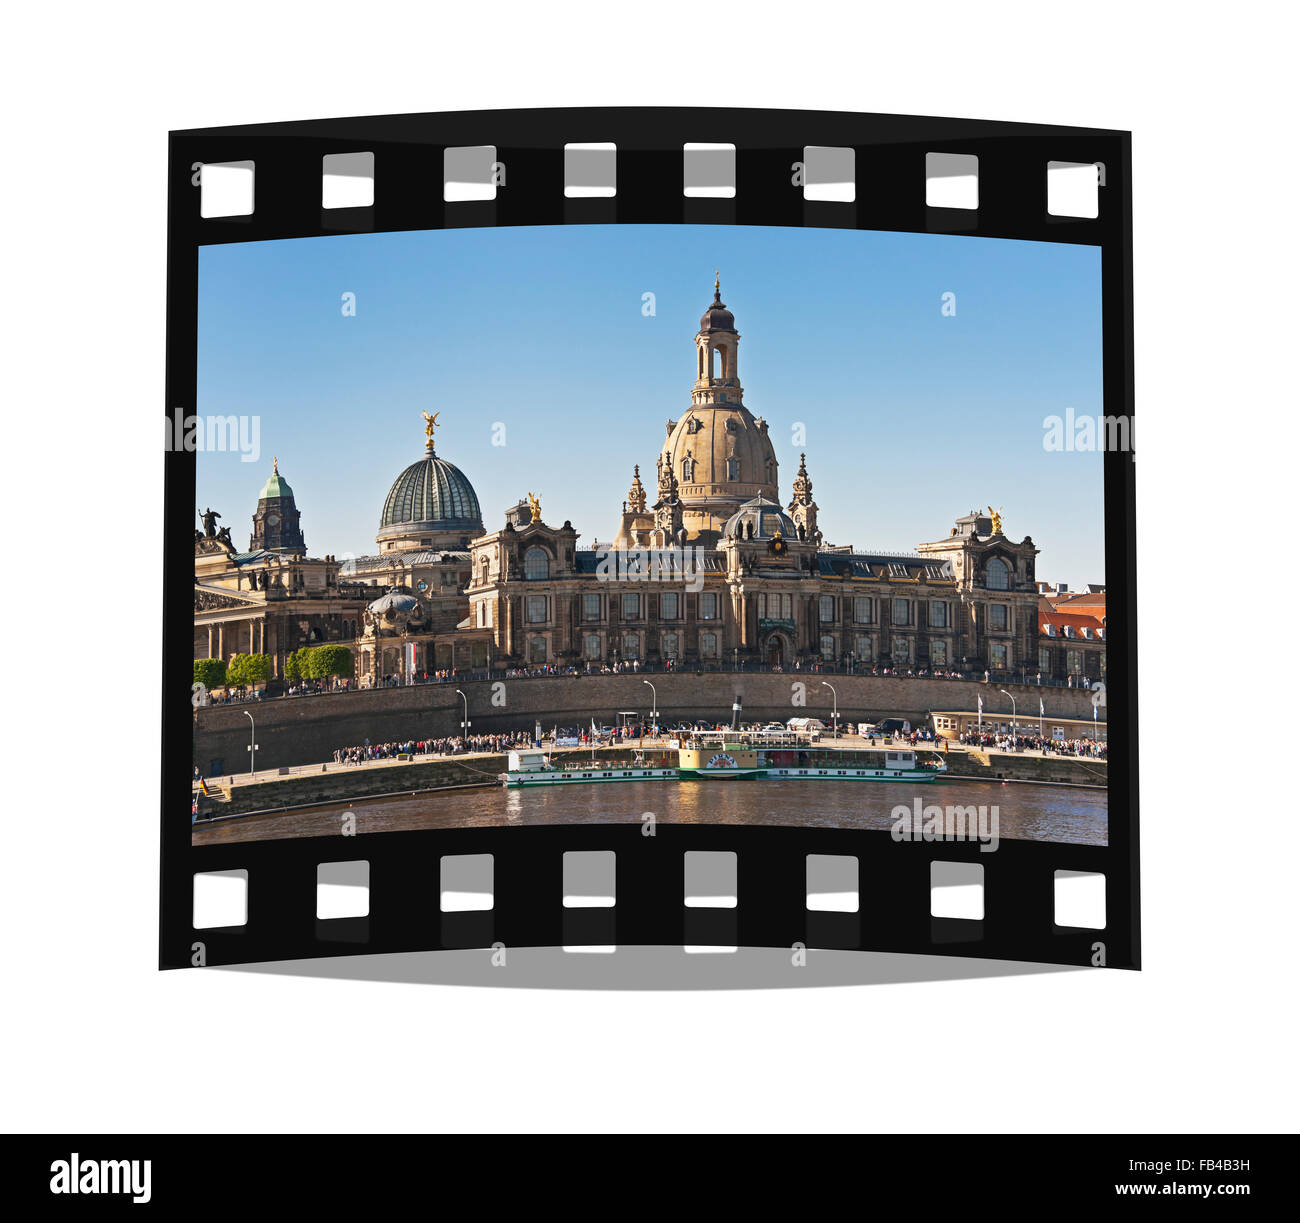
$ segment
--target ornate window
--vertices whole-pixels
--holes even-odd
[[[995,557],[987,562],[985,577],[985,584],[987,589],[996,590],[1008,590],[1010,586],[1010,573],[1008,565],[1002,559]]]
[[[931,664],[940,666],[946,665],[948,661],[946,645],[946,642],[942,640],[935,640],[930,643],[930,660]]]
[[[584,656],[588,659],[599,659],[601,656],[601,640],[599,634],[587,634],[584,638]]]
[[[670,632],[663,634],[662,640],[662,650],[663,656],[667,659],[677,659],[679,655],[679,639],[677,633]]]
[[[1007,665],[1007,658],[1008,652],[1006,643],[992,643],[990,646],[990,664],[993,669],[1005,669]]]
[[[930,623],[930,628],[947,628],[947,603],[933,600],[929,603]]]
[[[710,658],[717,656],[718,650],[718,639],[716,634],[707,632],[700,635],[700,652],[702,656]]]
[[[666,592],[661,595],[660,606],[660,617],[665,620],[676,620],[679,616],[679,595],[675,592]]]
[[[597,594],[583,594],[583,619],[587,621],[601,621],[601,596]]]
[[[854,641],[854,652],[857,659],[862,660],[869,660],[872,656],[872,644],[870,636],[863,634],[855,636]]]
[[[911,621],[909,600],[896,598],[893,602],[892,613],[892,623],[906,626]]]
[[[622,600],[622,615],[624,620],[636,620],[640,618],[640,594],[624,594]]]
[[[1040,647],[1038,651],[1038,667],[1041,672],[1051,672],[1051,650],[1046,647]]]
[[[1006,604],[990,604],[988,610],[989,615],[988,620],[990,631],[1006,631],[1008,627],[1008,609]]]
[[[821,623],[834,623],[835,617],[835,600],[833,596],[825,595],[820,597],[819,602],[819,619]]]
[[[529,644],[529,661],[532,663],[545,663],[547,659],[547,646],[545,637],[538,636],[530,639]]]
[[[628,659],[637,659],[640,655],[640,641],[639,634],[635,632],[629,632],[624,634],[623,639],[623,656]]]
[[[529,596],[525,599],[526,608],[526,622],[532,624],[543,624],[547,622],[547,597],[543,595]]]
[[[741,477],[740,474],[740,459],[733,457],[727,459],[727,479],[730,481],[739,481]]]
[[[1082,662],[1082,651],[1072,649],[1067,651],[1067,671],[1072,674],[1079,674],[1083,671]]]
[[[826,634],[821,636],[820,641],[820,651],[823,658],[829,660],[835,659],[835,639],[833,635]]]
[[[910,652],[910,647],[908,639],[903,637],[893,637],[891,644],[891,656],[895,664],[903,664],[909,660]]]
[[[682,478],[683,482],[691,482],[694,480],[695,466],[695,460],[689,457],[682,459]]]
[[[867,597],[855,597],[853,601],[853,616],[855,624],[868,624],[872,623],[871,612],[871,599]]]
[[[540,547],[532,547],[527,550],[524,557],[524,574],[525,580],[543,580],[548,578],[550,566],[548,553]]]

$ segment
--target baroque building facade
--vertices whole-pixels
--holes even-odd
[[[507,509],[502,527],[488,532],[471,480],[434,450],[435,415],[425,414],[425,453],[398,474],[382,504],[374,554],[345,558],[308,558],[295,496],[276,466],[257,501],[249,552],[238,553],[210,510],[195,538],[195,657],[228,657],[237,652],[268,652],[277,677],[293,649],[332,640],[349,645],[362,686],[487,667],[649,665],[707,670],[746,665],[985,673],[990,677],[1105,678],[1104,605],[1054,609],[1035,574],[1038,549],[1031,537],[1010,538],[997,511],[959,517],[946,536],[895,555],[826,544],[806,455],[801,454],[786,503],[780,497],[779,464],[766,421],[747,408],[739,372],[740,334],[716,282],[695,338],[695,375],[688,409],[667,423],[648,491],[638,463],[610,545],[582,548],[573,523],[549,524],[534,494]]]
[[[573,524],[547,525],[536,502],[509,510],[504,527],[471,541],[470,624],[492,634],[494,656],[525,665],[639,663],[707,669],[746,664],[982,672],[997,678],[1038,671],[1039,599],[1035,568],[1038,549],[1029,535],[1018,541],[1005,534],[1000,513],[970,513],[957,520],[947,536],[904,554],[870,553],[824,543],[806,455],[801,455],[788,504],[780,504],[777,458],[766,423],[747,409],[739,373],[739,332],[717,284],[695,337],[696,366],[689,410],[669,421],[655,465],[654,501],[636,468],[610,548],[580,549]]]

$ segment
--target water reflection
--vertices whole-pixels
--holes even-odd
[[[251,816],[194,829],[194,844],[336,834],[343,814],[353,814],[358,834],[405,830],[543,824],[639,823],[644,812],[653,812],[660,823],[731,824],[856,829],[889,829],[896,805],[910,806],[919,795],[923,803],[998,806],[999,837],[1095,845],[1107,844],[1107,792],[1036,784],[1005,784],[964,779],[920,786],[904,783],[821,782],[804,780],[635,782],[506,790],[495,788],[354,801],[303,811]]]

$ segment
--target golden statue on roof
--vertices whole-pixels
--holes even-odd
[[[992,534],[997,535],[1003,534],[1003,522],[1001,510],[994,510],[990,505],[988,508],[992,521]]]
[[[541,521],[541,515],[540,500],[534,493],[528,492],[527,497],[531,517],[530,520],[533,524]]]
[[[436,412],[432,414],[426,411],[422,411],[422,415],[425,422],[426,445],[428,449],[432,450],[434,445],[434,431],[437,426],[437,419],[441,412]]]

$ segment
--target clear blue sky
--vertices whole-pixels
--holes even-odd
[[[572,521],[586,545],[613,535],[635,462],[650,492],[666,419],[686,411],[695,368],[693,337],[720,267],[724,300],[736,316],[745,404],[770,423],[784,503],[804,448],[825,538],[832,543],[900,552],[947,535],[955,518],[973,508],[1002,507],[1009,536],[1031,534],[1040,549],[1039,576],[1077,586],[1104,579],[1102,455],[1043,450],[1043,418],[1101,412],[1101,264],[1097,248],[964,237],[811,229],[610,225],[435,231],[290,240],[202,248],[199,293],[199,414],[260,414],[262,460],[245,464],[232,454],[199,454],[197,500],[219,510],[241,548],[273,454],[294,489],[310,553],[370,553],[387,488],[400,470],[423,455],[422,410],[440,411],[437,452],[464,470],[479,494],[489,531],[526,491],[538,492],[547,522]],[[340,311],[344,292],[356,294],[355,318]],[[955,317],[940,312],[945,292],[956,293]],[[506,446],[492,445],[494,423],[504,422]],[[796,421],[807,429],[804,446],[791,444]],[[646,292],[655,293],[655,316],[641,313]]]

